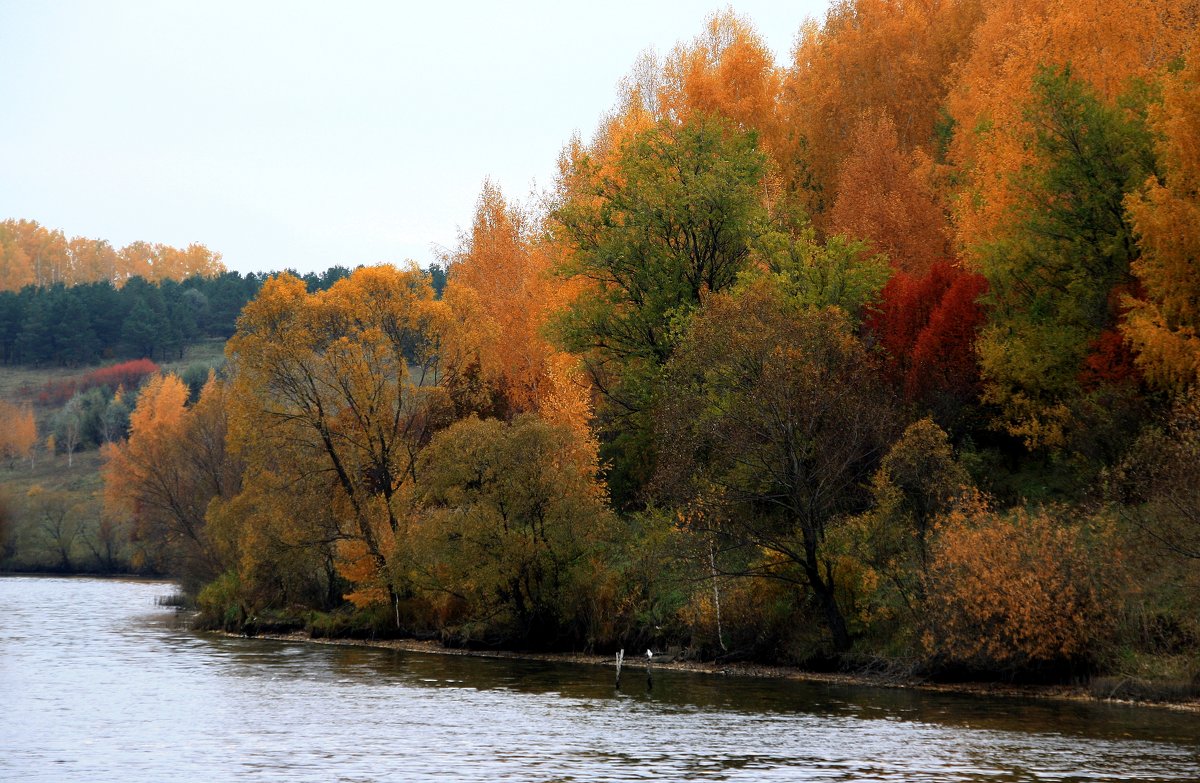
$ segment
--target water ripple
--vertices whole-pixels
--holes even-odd
[[[0,577],[0,780],[45,781],[424,781],[457,780],[521,781],[932,781],[1194,781],[1200,779],[1200,718],[1155,710],[837,687],[657,672],[651,692],[636,676],[614,693],[609,670],[547,663],[420,655],[393,651],[200,636],[181,627],[173,610],[155,606],[155,597],[172,591],[168,584],[101,580]]]

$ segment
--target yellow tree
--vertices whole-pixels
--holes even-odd
[[[66,238],[61,231],[47,229],[35,221],[27,220],[7,220],[4,225],[22,251],[27,263],[32,283],[39,286],[47,286],[66,281],[69,264]]]
[[[28,459],[32,462],[33,456],[38,440],[35,418],[31,406],[18,406],[0,399],[0,421],[6,422],[0,433],[0,458],[7,459],[11,468],[17,460]]]
[[[118,279],[118,256],[110,244],[103,240],[74,237],[68,243],[69,269],[68,284],[72,285],[89,282],[107,281],[115,284]]]
[[[119,265],[119,273],[122,281],[136,276],[152,280],[152,275],[154,252],[152,245],[143,241],[136,241],[123,247],[118,251]]]
[[[449,416],[449,401],[443,389],[433,385],[447,316],[445,304],[435,301],[426,276],[414,266],[403,270],[383,266],[360,269],[326,291],[308,295],[303,282],[287,274],[269,280],[245,309],[226,351],[234,371],[232,399],[234,441],[251,465],[274,464],[285,475],[300,481],[322,477],[327,488],[326,505],[331,504],[342,524],[338,532],[341,573],[358,587],[350,598],[363,605],[397,598],[396,585],[388,578],[388,558],[407,523],[407,506],[420,452]]]
[[[0,290],[16,291],[35,282],[32,266],[15,230],[15,221],[7,220],[0,223]]]
[[[1152,177],[1146,184],[1144,192],[1128,197],[1127,204],[1143,255],[1131,264],[1145,294],[1133,300],[1122,331],[1138,351],[1137,363],[1149,381],[1163,388],[1179,390],[1200,381],[1200,192],[1200,47],[1194,46],[1186,68],[1166,79],[1163,104],[1153,121],[1161,135],[1158,152],[1165,174],[1164,182]]]
[[[229,570],[236,578],[238,602],[250,610],[270,603],[299,604],[332,608],[343,602],[344,583],[339,574],[338,543],[346,541],[342,531],[346,527],[345,504],[332,503],[329,479],[320,473],[300,471],[294,451],[281,451],[271,455],[257,454],[246,465],[240,493],[228,500],[216,499],[210,506],[207,517],[210,538],[226,558]],[[223,614],[230,606],[226,604],[218,607]]]
[[[459,248],[450,260],[445,299],[455,316],[443,347],[443,376],[462,413],[470,410],[510,417],[524,413],[537,413],[548,420],[572,429],[583,443],[591,442],[589,423],[591,413],[590,394],[573,357],[554,348],[542,334],[549,316],[578,290],[579,285],[552,275],[553,250],[534,235],[534,224],[517,206],[508,204],[499,189],[485,181],[470,233],[461,238]]]

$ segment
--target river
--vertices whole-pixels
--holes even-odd
[[[221,637],[190,632],[173,610],[156,606],[155,597],[173,592],[169,583],[4,576],[0,585],[0,781],[422,781],[431,780],[530,781],[995,781],[1200,780],[1200,716],[1150,708],[951,695],[658,671],[648,691],[644,670],[627,668],[620,691],[614,691],[611,668],[422,654],[387,650]]]

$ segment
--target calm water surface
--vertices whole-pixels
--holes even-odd
[[[510,781],[769,781],[782,780],[893,781],[1200,781],[1200,717],[1160,710],[928,694],[885,689],[830,687],[657,671],[651,692],[636,669],[628,671],[620,693],[612,689],[612,670],[596,667],[490,660],[209,636],[191,633],[154,600],[173,589],[164,583],[9,577],[0,579],[0,780],[9,781]]]

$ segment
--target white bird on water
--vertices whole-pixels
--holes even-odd
[[[647,649],[646,654],[647,660],[650,661],[653,657],[654,654],[651,649]]]

